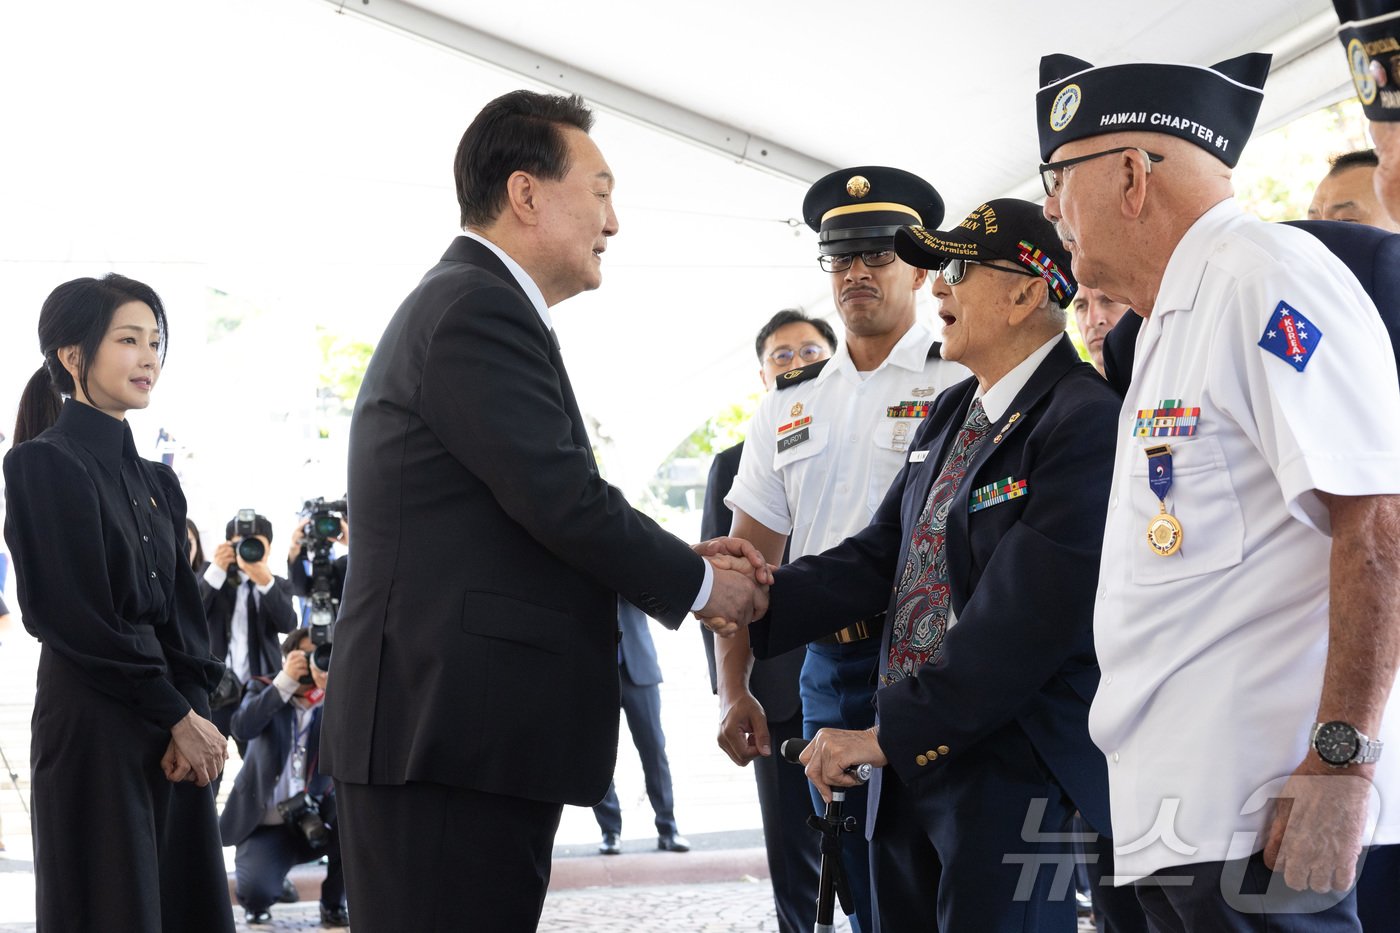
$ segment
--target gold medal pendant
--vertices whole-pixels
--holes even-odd
[[[1150,520],[1147,530],[1147,539],[1149,544],[1156,553],[1164,557],[1173,555],[1180,549],[1183,536],[1183,528],[1179,521],[1172,515],[1168,513],[1163,505],[1160,513]]]

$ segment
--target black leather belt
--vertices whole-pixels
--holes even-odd
[[[815,643],[826,645],[849,644],[862,641],[871,638],[877,638],[882,634],[885,617],[885,613],[881,613],[876,616],[857,622],[838,631],[833,634],[817,639]]]

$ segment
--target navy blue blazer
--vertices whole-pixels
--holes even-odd
[[[654,644],[648,628],[648,618],[641,610],[620,596],[618,602],[618,620],[620,632],[620,644],[621,660],[626,666],[627,674],[632,683],[640,686],[655,685],[662,682],[662,673],[658,662]]]
[[[1081,361],[1066,335],[1039,366],[977,452],[949,512],[947,542],[952,606],[957,618],[938,655],[913,676],[876,691],[881,746],[903,783],[922,792],[939,780],[946,761],[977,752],[981,743],[1007,728],[1019,729],[1091,825],[1108,835],[1107,765],[1088,734],[1087,717],[1099,676],[1092,635],[1094,601],[1120,400],[1093,368]],[[848,620],[894,610],[893,587],[905,562],[910,533],[977,389],[976,379],[968,379],[942,393],[914,439],[911,459],[899,473],[869,526],[824,554],[803,558],[777,571],[769,614],[749,628],[756,656],[766,656],[839,629]],[[1008,477],[1027,481],[1026,494],[969,514],[970,492]],[[946,744],[950,753],[921,766],[915,757]]]
[[[224,846],[238,845],[257,829],[268,806],[279,776],[291,750],[297,715],[292,703],[285,702],[277,689],[261,679],[254,679],[232,719],[231,731],[234,738],[247,743],[247,752],[219,820],[220,832]],[[313,708],[307,740],[307,758],[308,790],[314,795],[324,797],[333,793],[332,780],[318,769],[322,707]],[[329,820],[334,817],[333,796],[322,802],[322,815]]]

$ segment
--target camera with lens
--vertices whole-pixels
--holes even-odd
[[[304,791],[277,803],[276,808],[287,826],[300,834],[312,848],[323,848],[329,840],[332,830],[323,817],[320,808],[320,801],[316,796]]]
[[[332,648],[332,643],[328,640],[315,646],[312,650],[304,652],[308,662],[309,668],[308,673],[299,678],[300,684],[309,685],[314,683],[311,670],[318,670],[323,674],[328,673]],[[312,628],[310,633],[314,643],[316,629]]]
[[[341,594],[332,570],[331,554],[334,541],[340,535],[342,520],[347,510],[347,504],[343,499],[328,501],[322,498],[305,501],[300,515],[304,519],[303,532],[305,554],[311,565],[309,588],[309,626],[312,643],[317,646],[316,657],[307,659],[323,670],[328,670],[330,652],[331,630],[335,621]]]
[[[236,547],[237,556],[246,563],[253,564],[262,561],[266,553],[266,548],[263,542],[255,537],[257,513],[255,509],[239,509],[234,524],[234,536],[240,539]]]

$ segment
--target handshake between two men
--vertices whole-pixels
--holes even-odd
[[[709,600],[694,614],[715,635],[728,638],[767,612],[769,587],[773,581],[773,567],[749,541],[734,537],[719,537],[693,545],[695,552],[711,563],[715,574]]]

